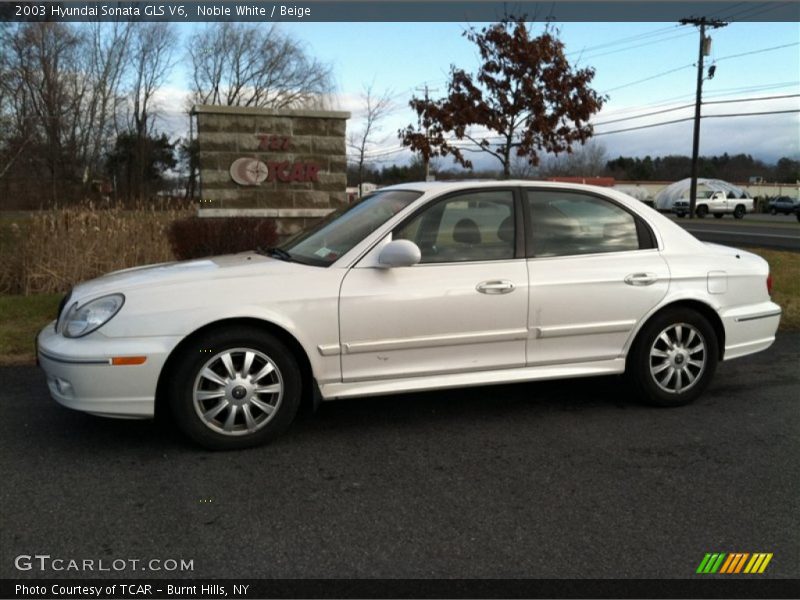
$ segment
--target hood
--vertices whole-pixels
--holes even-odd
[[[290,263],[261,255],[254,252],[243,253],[186,261],[163,263],[126,269],[113,272],[77,285],[73,290],[73,297],[80,298],[122,292],[133,289],[157,285],[161,287],[176,284],[195,281],[211,281],[257,274],[262,276],[269,273],[282,274],[302,266],[295,263]]]

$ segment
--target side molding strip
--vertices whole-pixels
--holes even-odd
[[[547,327],[533,327],[532,331],[537,339],[551,338],[584,335],[611,333],[622,333],[630,331],[636,324],[636,320],[620,321],[582,325],[559,326]]]
[[[339,344],[330,344],[328,345],[319,345],[318,348],[320,355],[325,356],[336,356],[341,354],[341,348]]]
[[[524,340],[528,337],[528,329],[515,329],[511,330],[496,331],[462,334],[456,334],[433,336],[347,343],[343,344],[344,352],[348,354],[353,354],[397,350],[427,348],[456,345]]]

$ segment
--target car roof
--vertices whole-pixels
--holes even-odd
[[[503,186],[518,187],[528,187],[598,191],[608,192],[611,188],[582,184],[549,181],[504,179],[500,180],[482,180],[459,180],[424,182],[423,181],[398,184],[381,188],[375,191],[392,190],[408,190],[426,193],[435,192],[455,191],[461,189],[468,189]]]

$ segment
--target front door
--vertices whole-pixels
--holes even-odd
[[[352,381],[432,375],[524,366],[527,333],[528,275],[514,190],[477,189],[448,196],[427,206],[392,233],[393,239],[408,239],[420,246],[422,261],[413,267],[383,268],[368,265],[370,260],[363,260],[348,272],[342,284],[340,300],[340,328],[343,381]]]

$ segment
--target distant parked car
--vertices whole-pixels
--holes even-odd
[[[781,214],[790,215],[796,212],[798,205],[797,201],[788,196],[779,196],[770,201],[769,206],[769,211],[772,215]]]
[[[738,197],[732,192],[706,190],[698,194],[695,204],[695,215],[701,219],[712,213],[715,218],[722,218],[724,214],[731,214],[737,219],[741,219],[749,212],[753,212],[753,199],[745,196]],[[690,203],[688,198],[681,198],[673,204],[672,211],[680,218],[685,217],[689,212]]]

